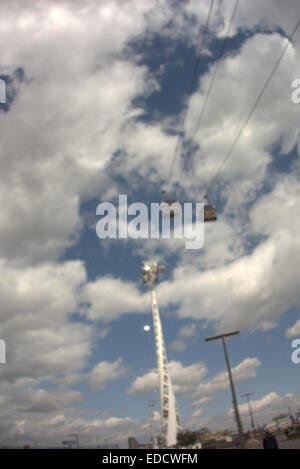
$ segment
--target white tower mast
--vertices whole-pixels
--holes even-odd
[[[143,262],[143,278],[144,284],[149,284],[151,292],[153,320],[156,346],[157,364],[159,378],[160,396],[160,400],[162,423],[162,431],[166,446],[174,446],[177,442],[177,433],[182,427],[176,403],[176,401],[169,373],[168,364],[162,329],[158,306],[155,291],[155,286],[159,272],[164,272],[165,268],[162,266],[158,266],[157,261]]]
[[[150,412],[151,433],[152,449],[157,449],[157,441],[155,429],[154,422],[154,401],[150,401],[149,400],[148,405]]]

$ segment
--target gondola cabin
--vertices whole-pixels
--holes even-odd
[[[217,219],[216,210],[214,206],[209,203],[205,203],[204,206],[204,222],[209,222],[218,220]]]
[[[179,208],[180,210],[180,204],[178,201],[174,200],[166,200],[168,201],[164,201],[161,203],[162,213],[164,217],[175,218],[178,213]]]

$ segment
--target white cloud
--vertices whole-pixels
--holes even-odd
[[[206,17],[207,9],[189,1],[185,14],[173,15],[174,5],[152,1],[138,5],[129,1],[121,7],[116,1],[104,6],[90,1],[87,9],[65,2],[58,7],[45,2],[42,9],[21,5],[16,18],[16,11],[11,12],[9,3],[3,2],[2,24],[4,33],[3,42],[11,45],[1,51],[1,61],[8,72],[22,65],[29,81],[22,83],[22,88],[9,113],[1,114],[1,125],[6,136],[2,149],[2,187],[1,238],[2,254],[17,262],[35,262],[56,258],[77,239],[81,228],[79,206],[81,197],[96,196],[110,190],[111,179],[98,174],[111,160],[116,150],[123,150],[123,156],[118,166],[124,177],[136,170],[140,177],[147,175],[155,180],[162,178],[168,166],[176,140],[173,136],[166,134],[164,122],[147,124],[133,121],[144,110],[131,104],[135,98],[151,93],[160,87],[145,65],[139,65],[136,58],[125,46],[133,39],[147,36],[157,32],[176,38],[189,38],[195,43],[197,37],[189,14],[195,14],[200,21]],[[264,74],[284,40],[279,35],[257,35],[247,41],[238,55],[227,58],[221,68],[222,79],[214,90],[214,99],[218,104],[211,103],[212,116],[208,111],[201,140],[201,152],[205,153],[209,168],[200,159],[193,177],[197,184],[217,167],[225,146],[231,141],[243,113],[256,93],[259,81],[258,72]],[[269,114],[264,106],[264,114],[258,113],[256,125],[252,123],[240,149],[240,157],[226,165],[225,178],[242,177],[245,186],[245,176],[259,184],[271,156],[264,150],[282,135],[285,152],[295,142],[298,118],[295,107],[291,109],[282,93],[278,96],[277,89],[290,89],[290,72],[298,66],[292,46],[285,57],[285,64],[278,73],[269,93],[266,105],[274,110],[274,95],[278,97],[271,127],[265,118]],[[195,123],[199,107],[197,92],[192,100],[188,127]],[[258,19],[254,9],[249,9],[250,22]],[[223,13],[227,22],[230,8],[223,5]],[[18,128],[18,139],[14,138],[16,124]],[[47,56],[47,68],[41,58]],[[73,54],[70,58],[69,47],[71,42]],[[235,104],[231,98],[240,94]],[[208,74],[202,79],[203,83],[209,80]],[[297,5],[291,1],[291,11]],[[244,20],[242,12],[237,22]],[[255,81],[251,72],[256,69]],[[237,87],[236,81],[245,85]],[[281,8],[276,3],[276,12]]]
[[[91,344],[93,337],[93,330],[86,324],[71,321],[69,315],[77,309],[77,290],[86,277],[84,266],[80,261],[70,261],[59,265],[53,264],[47,264],[37,267],[19,269],[10,267],[10,265],[2,260],[0,267],[1,276],[0,285],[2,323],[1,328],[1,337],[6,341],[7,355],[7,366],[2,369],[2,379],[11,382],[26,377],[38,380],[47,379],[54,379],[56,375],[77,372],[83,368],[91,351]]]
[[[84,287],[80,297],[81,301],[90,303],[90,306],[86,310],[88,317],[94,320],[101,320],[107,322],[117,319],[123,314],[128,313],[144,312],[150,309],[150,304],[148,295],[142,295],[133,283],[106,276],[108,277],[101,277],[94,281],[87,283]]]
[[[66,420],[65,416],[63,415],[56,415],[56,416],[52,418],[49,422],[49,425],[54,427],[58,427],[64,424]]]
[[[203,409],[200,408],[200,409],[195,410],[191,416],[191,418],[193,418],[201,416],[203,413]]]
[[[59,410],[62,410],[74,403],[82,400],[82,396],[80,392],[76,391],[62,392],[64,393],[49,391],[45,389],[32,389],[28,388],[19,394],[15,397],[14,404],[17,408],[19,410],[23,412],[30,412],[47,413]]]
[[[237,11],[235,25],[243,29],[248,28],[255,28],[259,24],[262,28],[275,29],[279,26],[287,33],[291,33],[292,30],[296,23],[298,8],[297,0],[289,0],[284,4],[279,0],[266,0],[263,4],[258,0],[252,0],[254,1],[244,3],[240,5]],[[222,14],[228,18],[231,13],[233,6],[232,2],[222,1]]]
[[[97,364],[92,371],[88,374],[88,380],[91,390],[102,389],[106,387],[107,383],[118,379],[124,376],[126,369],[122,365],[122,359],[120,358],[111,363],[106,361],[103,361]]]
[[[109,189],[111,183],[108,175],[101,172],[111,160],[114,153],[123,146],[122,142],[132,141],[131,135],[139,135],[139,129],[146,134],[147,138],[165,146],[170,139],[157,127],[138,125],[136,130],[130,122],[143,111],[131,103],[136,97],[150,95],[158,85],[146,66],[138,64],[135,56],[125,49],[129,42],[143,32],[146,25],[145,13],[152,8],[155,2],[137,6],[131,2],[120,7],[119,3],[111,2],[107,11],[96,2],[89,2],[89,8],[74,7],[74,3],[65,2],[58,7],[43,1],[44,8],[38,9],[20,4],[18,10],[11,9],[9,4],[2,3],[3,43],[10,44],[10,48],[2,48],[0,54],[2,71],[10,73],[19,66],[24,67],[26,79],[22,82],[20,91],[9,112],[0,114],[1,128],[6,137],[1,148],[1,179],[0,192],[3,203],[0,211],[1,231],[1,255],[19,263],[39,262],[58,258],[67,247],[75,243],[81,228],[79,212],[80,201],[85,197],[98,196]],[[172,11],[167,7],[162,21],[167,21]],[[149,159],[152,155],[151,144],[146,154]],[[139,149],[138,136],[133,146]],[[124,132],[126,122],[129,130]],[[15,139],[16,127],[18,135]]]
[[[245,42],[239,52],[224,59],[219,68],[219,78],[215,82],[200,128],[195,137],[200,147],[194,158],[194,164],[188,178],[181,180],[182,169],[176,163],[176,174],[174,174],[174,182],[178,180],[184,183],[184,189],[195,198],[201,188],[205,191],[211,179],[220,168],[227,151],[236,137],[241,126],[257,98],[286,40],[277,34],[270,35],[258,34]],[[238,197],[227,202],[227,208],[235,209],[237,199],[239,206],[251,199],[266,176],[267,168],[272,159],[271,150],[272,146],[281,142],[282,153],[288,153],[297,142],[298,128],[298,114],[296,106],[291,106],[290,99],[291,76],[297,74],[297,59],[294,45],[290,45],[281,63],[252,119],[248,123],[234,151],[226,162],[217,184],[221,182],[230,183],[230,192],[238,189]],[[214,64],[207,74],[201,77],[199,89],[192,95],[186,125],[186,133],[188,137],[193,136],[202,104],[213,73]],[[210,187],[210,192],[215,192],[215,187]],[[223,195],[227,197],[227,190]],[[269,120],[272,112],[272,121]]]
[[[276,406],[278,405],[281,398],[276,392],[270,392],[269,394],[265,395],[262,399],[258,400],[251,400],[251,407],[254,412],[259,412],[259,413],[266,407],[274,405]],[[243,404],[239,405],[239,410],[242,415],[248,415],[249,413],[249,407],[248,403]]]
[[[188,324],[182,327],[179,331],[179,337],[186,339],[189,339],[194,337],[196,332],[196,324],[191,323],[193,324]]]
[[[218,391],[225,389],[229,387],[229,383],[228,372],[224,371],[206,382],[198,384],[195,389],[192,396],[193,398],[197,398],[206,397],[211,395]],[[236,366],[231,368],[232,375],[235,383],[237,382],[253,378],[256,376],[256,372],[257,368],[262,364],[257,358],[247,358],[240,363]]]
[[[194,339],[196,335],[196,324],[192,323],[184,326],[179,330],[178,335],[178,339],[169,344],[168,348],[171,350],[180,351],[184,351],[189,343],[190,343],[191,339]]]
[[[177,394],[186,394],[190,392],[194,389],[196,384],[200,381],[207,371],[206,366],[202,363],[197,363],[190,365],[184,366],[179,362],[173,360],[169,362],[169,371],[174,391]],[[159,380],[157,370],[151,370],[143,376],[137,378],[128,390],[128,394],[148,393],[159,388]]]
[[[204,404],[208,404],[214,401],[212,396],[205,396],[196,401],[192,402],[191,405],[193,407],[198,407]]]
[[[256,427],[261,427],[272,422],[274,417],[280,414],[284,414],[289,415],[289,406],[293,413],[300,405],[299,395],[291,394],[280,395],[274,391],[272,391],[258,399],[251,399],[251,406]],[[236,431],[236,423],[234,419],[232,406],[225,413],[219,413],[215,415],[211,416],[196,418],[198,417],[189,417],[185,422],[186,428],[198,430],[202,426],[208,427],[212,431],[223,431],[226,427]],[[251,423],[248,402],[239,405],[239,410],[244,430],[246,431],[252,428]],[[286,420],[290,421],[289,416]]]
[[[119,191],[113,176],[121,175],[130,189],[144,187],[145,176],[151,189],[166,176],[176,140],[172,133],[178,124],[178,115],[145,123],[137,120],[146,110],[136,101],[158,91],[164,72],[169,68],[166,55],[155,71],[149,69],[128,45],[132,40],[149,45],[157,33],[168,39],[170,54],[178,38],[188,45],[199,44],[199,24],[204,24],[208,6],[192,0],[185,4],[151,0],[144,2],[93,1],[53,3],[41,0],[40,5],[2,0],[0,24],[3,46],[0,52],[0,73],[12,74],[18,67],[24,67],[25,79],[16,84],[17,96],[7,113],[0,112],[0,123],[3,136],[0,154],[0,195],[2,202],[0,211],[1,337],[6,340],[8,365],[2,369],[0,402],[3,413],[0,429],[8,444],[35,438],[45,445],[60,443],[66,434],[80,432],[83,442],[96,442],[100,433],[126,445],[128,436],[135,434],[148,438],[149,422],[116,417],[91,421],[72,416],[72,406],[81,394],[67,389],[88,375],[84,373],[94,337],[106,336],[107,328],[99,331],[87,321],[109,321],[127,313],[142,313],[150,308],[148,296],[141,294],[136,285],[111,277],[102,277],[88,283],[83,262],[58,262],[66,248],[75,244],[86,220],[80,215],[80,204],[92,197],[114,197]],[[297,107],[290,104],[290,82],[298,73],[299,43],[289,49],[264,98],[222,174],[222,181],[230,184],[221,191],[227,202],[217,224],[207,228],[207,242],[199,258],[182,255],[171,281],[158,287],[159,303],[165,306],[176,304],[180,316],[211,321],[219,328],[234,326],[267,329],[275,325],[278,316],[299,301],[297,278],[299,193],[297,175],[278,182],[271,193],[255,201],[257,190],[264,180],[273,157],[270,149],[280,142],[282,157],[297,143],[298,121]],[[284,42],[281,36],[260,34],[247,40],[237,54],[224,60],[220,68],[221,81],[217,81],[198,139],[201,146],[186,192],[195,199],[217,167]],[[252,28],[260,22],[273,28],[279,23],[289,33],[298,13],[298,1],[287,2],[254,0],[240,5],[232,32],[239,27]],[[170,369],[176,393],[188,394],[207,373],[204,364],[185,365],[171,361]],[[114,363],[100,362],[89,375],[91,386],[102,387],[111,379],[123,376],[123,367],[118,360]],[[211,69],[200,81],[201,89],[194,94],[187,129],[188,136],[193,129],[203,97],[212,72]],[[211,25],[220,38],[224,35],[234,2],[221,2]],[[141,392],[157,387],[157,374],[152,372],[134,382],[130,390]],[[241,377],[253,376],[259,363],[249,360],[235,372]],[[245,238],[249,233],[265,239],[249,254]],[[82,323],[73,321],[69,315],[79,311],[80,301],[92,303],[89,309],[81,307]],[[65,387],[63,391],[36,388],[43,380]],[[180,244],[173,241],[160,250],[160,255],[176,253]],[[206,383],[209,390],[225,384],[225,375]],[[297,323],[287,331],[288,337],[299,329]],[[148,249],[153,254],[158,248],[154,241]],[[248,201],[255,202],[249,214]],[[187,336],[178,334],[181,343]]]
[[[295,324],[286,330],[285,335],[287,337],[293,337],[299,335],[300,335],[300,320],[297,320]]]
[[[193,407],[205,404],[211,402],[212,398],[211,396],[218,391],[223,390],[229,387],[228,371],[221,372],[210,380],[204,380],[207,373],[207,369],[204,363],[196,363],[192,365],[184,366],[179,362],[173,361],[169,361],[169,370],[174,391],[178,395],[184,395],[187,397],[192,398],[194,402],[191,404]],[[159,378],[156,370],[151,370],[145,374],[135,379],[135,380],[127,391],[128,394],[142,394],[151,392],[158,389],[159,385]],[[257,358],[247,358],[231,369],[235,383],[256,377],[257,368],[262,364]]]
[[[251,406],[254,418],[256,425],[262,425],[268,423],[273,423],[273,418],[278,415],[283,414],[287,415],[287,420],[290,422],[289,416],[291,407],[295,409],[300,404],[299,395],[291,394],[280,395],[273,391],[263,396],[261,399],[251,399]],[[248,403],[239,405],[239,411],[244,421],[246,421],[250,428],[249,408]],[[231,408],[227,413],[228,416],[232,416],[234,414]]]
[[[300,206],[300,197],[297,173],[297,168],[293,175],[286,176],[276,183],[272,191],[259,199],[248,213],[250,220],[243,235],[246,251],[241,257],[234,255],[232,261],[228,262],[227,256],[222,257],[222,232],[217,231],[217,223],[212,229],[219,233],[212,236],[216,241],[217,253],[220,245],[220,259],[212,269],[211,264],[212,257],[191,256],[184,254],[173,272],[173,279],[159,284],[157,290],[158,300],[162,307],[176,305],[179,317],[203,319],[213,324],[218,331],[245,328],[267,330],[275,326],[277,318],[290,308],[299,304],[299,290],[297,281],[298,269],[297,259],[300,253],[299,232],[300,227],[297,214]],[[237,238],[237,253],[239,249],[240,241],[237,234],[232,240],[233,246]],[[258,245],[252,241],[253,237],[260,239]],[[214,242],[209,246],[214,252]],[[208,240],[211,232],[207,232]]]
[[[158,375],[156,370],[151,370],[148,372],[143,376],[136,378],[134,382],[128,390],[127,393],[130,394],[136,394],[140,393],[145,394],[158,389],[159,385],[159,380]]]

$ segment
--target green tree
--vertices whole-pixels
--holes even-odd
[[[181,432],[177,435],[177,446],[186,446],[193,445],[196,443],[197,439],[197,434],[196,432],[188,431],[189,430]]]

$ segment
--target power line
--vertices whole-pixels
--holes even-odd
[[[300,24],[300,16],[287,42],[278,58],[273,67],[258,96],[255,102],[245,120],[237,134],[237,135],[229,149],[226,154],[219,168],[211,180],[206,191],[207,194],[215,181],[219,176],[223,168],[228,160],[236,145],[245,128],[252,116],[268,86],[285,53],[288,46],[291,43],[292,39],[296,32]]]
[[[190,138],[193,142],[199,129],[208,101],[216,76],[225,50],[227,42],[231,29],[236,13],[239,4],[239,0],[236,0],[227,30],[226,34],[222,43],[222,44],[214,71],[204,100],[198,120],[195,129],[193,136]],[[205,192],[208,197],[209,195],[207,189]]]
[[[172,162],[171,163],[170,169],[168,177],[166,181],[166,192],[172,176],[175,163],[181,143],[181,137],[183,133],[184,128],[189,104],[190,97],[193,90],[198,73],[199,68],[201,59],[202,52],[204,47],[211,15],[214,3],[214,0],[211,0],[210,6],[207,18],[202,37],[202,39],[198,54],[197,55],[198,57],[195,63],[192,79],[188,95],[185,102],[182,122],[179,133]]]
[[[218,57],[216,66],[207,91],[197,123],[195,129],[195,131],[192,137],[193,141],[199,129],[207,104],[213,85],[217,74],[220,63],[226,47],[227,40],[229,36],[232,24],[234,20],[237,9],[239,4],[239,0],[237,0],[234,7],[233,11],[227,31],[220,50],[219,57]]]

